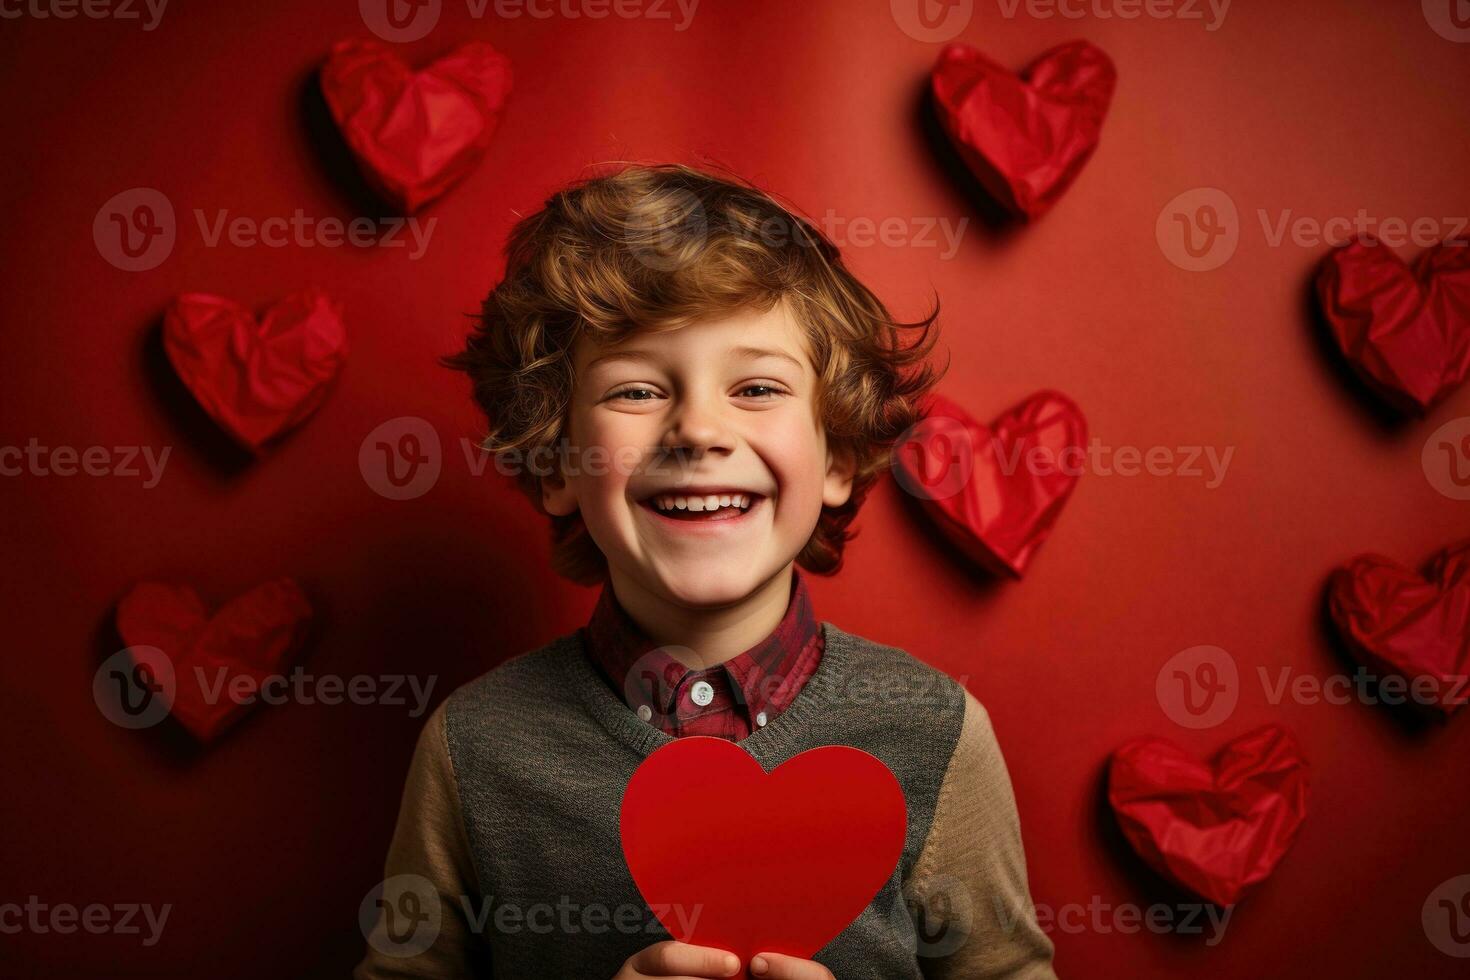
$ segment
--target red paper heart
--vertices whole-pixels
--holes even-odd
[[[175,299],[165,313],[163,333],[165,352],[177,373],[208,414],[242,444],[259,455],[265,443],[305,420],[324,400],[348,353],[340,306],[319,290],[308,289],[284,298],[258,322],[249,310],[228,299],[204,293],[183,294]]]
[[[1410,268],[1392,250],[1373,240],[1358,240],[1336,248],[1323,259],[1316,276],[1316,294],[1335,343],[1358,376],[1389,405],[1403,414],[1423,415],[1465,380],[1470,371],[1470,247],[1442,244],[1421,253]]]
[[[155,647],[162,650],[173,673],[173,694],[168,711],[198,740],[209,743],[240,719],[258,699],[255,695],[266,678],[279,673],[299,647],[309,625],[313,610],[295,581],[285,578],[263,584],[232,599],[210,616],[196,591],[185,585],[141,583],[118,603],[115,626],[127,647]],[[236,680],[247,697],[239,701],[229,695],[233,679],[248,678],[248,685]]]
[[[1334,624],[1354,656],[1379,675],[1396,675],[1429,688],[1416,697],[1412,686],[1404,697],[1447,718],[1465,705],[1470,688],[1470,540],[1444,549],[1433,557],[1422,576],[1391,559],[1375,554],[1359,555],[1334,571],[1329,581],[1329,611]]]
[[[745,965],[756,952],[776,952],[809,959],[859,916],[893,873],[902,852],[907,820],[905,798],[894,774],[876,756],[848,746],[830,746],[804,751],[767,774],[752,756],[728,740],[691,735],[669,743],[651,754],[634,773],[623,796],[620,818],[622,847],[630,872],[643,897],[675,940],[733,951]]]
[[[1053,527],[1082,470],[1083,447],[1087,440],[1085,419],[1073,401],[1056,392],[1042,391],[1019,403],[987,426],[974,421],[959,405],[939,395],[931,396],[923,421],[912,430],[907,442],[895,448],[895,464],[901,484],[915,495],[946,536],[970,558],[986,568],[1020,578]]]
[[[1308,807],[1308,766],[1290,732],[1278,725],[1267,725],[1226,744],[1210,766],[1200,763],[1169,742],[1154,737],[1130,741],[1114,753],[1109,767],[1108,798],[1125,836],[1143,860],[1166,879],[1222,907],[1236,903],[1246,889],[1268,877],[1292,845]]]
[[[970,46],[956,43],[944,48],[931,74],[931,87],[941,124],[969,169],[991,195],[1014,214],[1033,219],[1047,212],[1071,185],[1096,148],[1116,84],[1115,67],[1105,52],[1081,40],[1060,45],[1037,58],[1019,77]]]
[[[412,71],[385,45],[375,41],[351,40],[337,43],[321,71],[320,82],[329,109],[369,184],[403,213],[409,215],[450,188],[475,167],[492,138],[513,81],[510,61],[485,42],[469,42],[419,72]]]

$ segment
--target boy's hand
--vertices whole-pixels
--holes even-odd
[[[816,962],[782,954],[772,953],[761,953],[751,959],[751,972],[753,976],[767,980],[836,980],[828,968]]]
[[[613,980],[639,980],[646,977],[673,978],[688,980],[695,978],[724,978],[733,976],[741,969],[738,957],[727,951],[673,941],[664,941],[645,948],[628,959]]]
[[[731,977],[740,971],[738,957],[727,951],[673,941],[666,941],[649,946],[630,957],[613,980],[639,980],[646,977],[688,980]],[[836,980],[830,970],[816,962],[778,953],[761,953],[751,959],[751,974],[764,980]]]

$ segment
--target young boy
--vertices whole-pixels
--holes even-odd
[[[507,662],[456,691],[426,722],[408,777],[381,894],[363,902],[370,942],[358,978],[483,975],[504,978],[730,977],[742,969],[771,980],[1052,977],[1052,945],[1034,919],[1012,786],[984,708],[956,682],[901,650],[875,643],[815,618],[804,575],[836,573],[854,516],[936,378],[927,362],[934,319],[897,324],[817,230],[757,189],[680,166],[632,166],[558,193],[513,231],[504,280],[493,290],[465,350],[446,362],[468,373],[491,430],[483,446],[517,467],[518,484],[551,520],[555,570],[602,592],[588,625]],[[829,744],[857,746],[885,761],[907,798],[907,834],[899,864],[868,908],[810,961],[769,953],[742,964],[729,952],[674,942],[640,897],[620,849],[620,798],[637,766],[656,748],[688,734],[730,738],[769,771],[802,751]],[[922,329],[916,345],[900,344],[901,328]]]

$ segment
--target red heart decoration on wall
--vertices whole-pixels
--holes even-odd
[[[882,760],[849,746],[827,746],[802,752],[767,774],[751,755],[726,739],[692,735],[669,743],[647,756],[624,790],[619,831],[628,868],[644,899],[675,940],[732,951],[747,968],[752,955],[774,952],[809,959],[858,917],[894,872],[902,852],[907,822],[906,803],[898,781]]]
[[[940,395],[931,396],[922,420],[895,449],[895,475],[901,486],[913,494],[947,537],[980,566],[1019,578],[1051,531],[1081,473],[1087,435],[1086,422],[1077,406],[1063,394],[1044,390],[1021,402],[986,426],[973,420],[959,405]]]
[[[119,633],[127,647],[155,647],[163,651],[173,672],[173,695],[168,712],[199,741],[210,742],[242,718],[259,698],[236,701],[230,694],[232,681],[257,694],[263,681],[281,671],[299,647],[311,622],[312,610],[300,587],[288,577],[263,584],[232,599],[210,616],[197,592],[185,585],[141,583],[118,603],[115,622]]]
[[[1199,762],[1168,741],[1147,737],[1129,742],[1114,753],[1108,770],[1108,799],[1126,839],[1147,864],[1166,879],[1221,907],[1235,904],[1246,889],[1268,877],[1289,850],[1306,815],[1308,803],[1308,766],[1290,732],[1278,725],[1268,725],[1228,743],[1209,766]]]
[[[501,110],[513,84],[510,61],[486,42],[470,42],[415,73],[387,46],[375,41],[351,40],[337,43],[321,71],[320,82],[328,107],[369,184],[404,214],[410,214],[443,193],[469,173],[479,161],[499,124]]]
[[[1334,249],[1322,261],[1315,279],[1317,297],[1334,341],[1356,374],[1391,407],[1404,414],[1423,415],[1465,380],[1470,371],[1470,246],[1441,244],[1420,254],[1410,268],[1392,250],[1373,240],[1357,240]]]
[[[1447,717],[1461,709],[1470,695],[1470,547],[1470,540],[1444,549],[1431,559],[1423,576],[1388,558],[1374,554],[1359,555],[1334,571],[1329,579],[1329,614],[1352,655],[1380,676],[1396,675],[1427,688],[1416,697],[1411,687],[1404,698]]]
[[[1096,149],[1116,84],[1116,71],[1110,57],[1088,42],[1077,40],[1046,51],[1018,76],[967,44],[950,44],[944,49],[931,73],[931,88],[940,123],[972,174],[998,202],[1016,215],[1034,219],[1049,210],[1066,191]]]
[[[174,300],[165,313],[163,331],[164,349],[177,374],[209,415],[243,445],[260,455],[265,443],[307,419],[324,400],[348,353],[340,306],[319,290],[308,289],[284,298],[258,322],[249,310],[229,299],[202,293],[183,294]]]

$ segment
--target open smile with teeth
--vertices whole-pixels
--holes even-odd
[[[701,495],[660,494],[646,500],[642,503],[663,517],[676,520],[711,522],[738,518],[747,513],[763,499],[759,494],[736,493]]]

